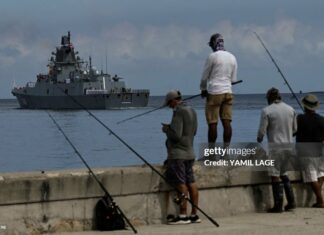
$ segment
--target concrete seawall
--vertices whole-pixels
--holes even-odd
[[[0,175],[0,233],[13,234],[36,234],[69,231],[80,231],[93,229],[94,208],[96,203],[103,193],[93,178],[85,168],[79,170],[23,173],[5,174]],[[251,212],[263,210],[272,204],[272,195],[269,178],[266,172],[252,171],[247,168],[236,168],[231,170],[220,168],[206,167],[197,162],[194,168],[200,192],[199,207],[212,217],[219,217],[233,215],[245,212]],[[96,169],[94,171],[125,214],[134,225],[165,223],[165,218],[168,213],[175,213],[176,207],[171,199],[167,210],[167,200],[173,193],[162,179],[148,167],[137,166],[118,168]],[[301,183],[300,172],[290,172],[290,176],[296,196],[298,206],[309,206],[315,200],[309,187]],[[155,167],[162,172],[162,166]]]

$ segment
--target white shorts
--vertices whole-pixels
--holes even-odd
[[[315,170],[312,170],[308,171],[302,171],[302,174],[303,180],[305,183],[316,182],[318,181],[318,178],[324,177],[324,172],[322,171]]]
[[[305,183],[314,182],[318,181],[318,178],[324,177],[324,166],[323,159],[321,158],[303,158],[302,161],[304,168],[302,171],[302,174],[303,180]]]

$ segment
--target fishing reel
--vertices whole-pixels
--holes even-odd
[[[178,195],[173,198],[173,202],[177,204],[178,205],[180,205],[186,197],[184,194],[180,194],[182,195]]]
[[[180,197],[177,196],[173,198],[173,202],[177,204],[178,205],[180,205],[182,201]]]

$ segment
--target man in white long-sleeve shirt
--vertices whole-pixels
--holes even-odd
[[[283,189],[285,192],[288,203],[285,207],[286,211],[294,209],[296,205],[293,191],[291,187],[290,181],[285,170],[290,153],[290,146],[293,142],[293,137],[297,130],[296,112],[292,107],[281,101],[281,97],[278,89],[272,88],[267,91],[267,100],[269,105],[262,110],[260,124],[257,137],[257,142],[262,142],[264,135],[267,135],[270,152],[270,157],[276,158],[276,168],[272,168],[270,174],[272,182],[272,188],[274,200],[274,207],[268,210],[268,212],[275,213],[279,213],[283,212]]]
[[[232,82],[237,81],[237,62],[234,55],[224,49],[224,41],[222,35],[217,33],[211,36],[209,44],[213,51],[207,58],[201,80],[200,88],[202,97],[207,97],[206,107],[205,112],[208,125],[208,142],[212,144],[216,142],[217,136],[217,125],[219,117],[220,117],[224,129],[223,138],[224,143],[229,144],[231,140],[232,134],[231,122],[232,118],[232,106],[233,102],[232,87]]]

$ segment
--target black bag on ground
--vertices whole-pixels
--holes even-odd
[[[123,217],[119,212],[116,207],[115,204],[105,197],[102,197],[97,203],[95,209],[95,217],[96,229],[102,231],[121,230],[125,229],[125,223]]]

